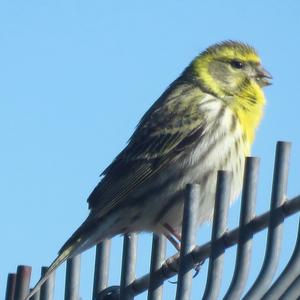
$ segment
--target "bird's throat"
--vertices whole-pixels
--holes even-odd
[[[253,142],[255,136],[255,132],[260,122],[263,115],[263,110],[265,103],[265,99],[264,94],[261,88],[255,83],[251,83],[248,87],[242,90],[239,94],[234,96],[232,101],[228,104],[236,115],[240,123],[243,132],[243,136],[244,140],[248,142],[250,146]]]

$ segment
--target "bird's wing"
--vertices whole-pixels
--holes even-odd
[[[130,140],[128,145],[102,174],[104,176],[91,194],[88,199],[89,206],[91,210],[91,215],[95,214],[100,217],[122,204],[124,200],[128,198],[132,192],[164,168],[169,165],[172,160],[192,146],[197,142],[203,133],[204,124],[205,120],[199,115],[199,104],[205,95],[199,89],[187,84],[180,84],[175,87],[171,87],[158,99],[141,120]]]

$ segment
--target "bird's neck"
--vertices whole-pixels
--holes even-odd
[[[265,99],[264,94],[261,88],[254,82],[250,82],[248,86],[244,88],[237,94],[232,97],[231,101],[228,102],[228,104],[232,110],[236,115],[239,121],[244,135],[244,139],[248,141],[250,147],[253,142],[255,136],[255,132],[260,122],[263,115],[263,111],[265,104]]]

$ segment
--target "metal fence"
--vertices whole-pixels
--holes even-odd
[[[137,251],[137,235],[133,233],[124,235],[122,266],[120,286],[108,286],[110,246],[110,241],[106,240],[96,246],[96,254],[94,274],[93,300],[129,300],[148,289],[147,300],[158,300],[163,299],[163,287],[164,281],[178,274],[176,290],[176,300],[186,300],[190,299],[194,268],[208,258],[209,262],[205,290],[199,292],[199,299],[219,299],[224,260],[224,254],[227,248],[237,245],[235,268],[231,282],[223,299],[230,300],[243,299],[247,300],[300,299],[300,221],[297,236],[297,240],[292,256],[281,274],[274,281],[274,275],[278,265],[282,240],[283,226],[284,219],[300,211],[300,196],[287,200],[286,195],[290,149],[291,144],[284,142],[278,142],[276,150],[270,210],[260,216],[255,216],[256,193],[259,163],[259,159],[254,157],[247,158],[246,163],[240,215],[239,227],[229,231],[227,225],[228,200],[231,177],[229,172],[219,171],[218,175],[215,208],[212,230],[211,241],[201,246],[195,246],[195,208],[197,201],[199,185],[188,185],[186,189],[182,234],[182,242],[180,254],[175,255],[165,260],[166,239],[162,236],[153,235],[150,273],[136,279],[135,274]],[[30,283],[31,267],[25,266],[18,266],[16,274],[8,274],[5,300],[23,300],[28,292]],[[253,236],[261,230],[267,230],[267,240],[264,260],[258,276],[247,292],[245,288],[250,268]],[[80,255],[67,261],[64,300],[79,300],[80,270]],[[42,287],[39,293],[33,296],[30,300],[52,300],[54,296],[54,274]],[[42,267],[42,274],[48,268]]]

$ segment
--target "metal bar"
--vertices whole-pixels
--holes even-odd
[[[240,299],[246,284],[248,277],[252,248],[252,242],[253,232],[246,227],[247,224],[252,221],[255,215],[255,210],[259,163],[259,158],[251,157],[246,158],[244,177],[243,190],[242,195],[240,216],[239,229],[240,227],[239,238],[237,248],[237,254],[234,274],[228,290],[223,300],[231,300]]]
[[[135,279],[136,258],[137,244],[137,234],[135,233],[129,233],[124,235],[123,253],[122,264],[121,278],[120,287],[120,300],[129,300],[134,299],[134,295],[129,287]]]
[[[96,300],[97,295],[106,288],[108,284],[109,272],[110,251],[111,245],[111,240],[104,240],[96,246],[95,263],[94,279],[93,288],[93,300]]]
[[[17,267],[16,282],[15,291],[14,300],[24,300],[25,296],[27,296],[29,289],[29,285],[32,267],[28,266],[21,265]]]
[[[54,298],[54,281],[55,275],[54,271],[42,285],[40,291],[40,300],[53,300]],[[43,277],[46,273],[48,269],[48,267],[44,266],[41,269],[41,277]]]
[[[278,265],[281,246],[282,238],[282,233],[284,217],[277,209],[285,202],[286,198],[288,171],[291,144],[284,142],[277,142],[273,182],[269,225],[266,252],[262,268],[256,280],[244,298],[245,300],[256,299],[261,299],[264,294],[270,285]]]
[[[79,300],[80,277],[80,269],[81,259],[80,255],[76,255],[78,256],[72,257],[73,258],[67,260],[66,269],[65,290],[64,300]]]
[[[29,300],[40,300],[40,290],[38,290],[34,295],[29,298]],[[32,290],[34,289],[30,289],[30,293],[31,291]]]
[[[212,241],[210,257],[208,269],[208,273],[205,291],[202,299],[211,299],[209,300],[217,299],[219,294],[220,289],[223,270],[224,253],[225,251],[224,247],[219,239],[223,236],[226,231],[227,227],[227,216],[230,198],[230,191],[231,181],[232,177],[230,172],[226,171],[219,171],[218,174],[216,194],[214,211],[212,233],[211,241]]]
[[[186,190],[186,195],[184,204],[182,224],[182,238],[180,252],[180,263],[179,267],[177,287],[176,296],[176,300],[188,300],[190,297],[192,286],[192,270],[187,267],[190,263],[191,258],[187,256],[192,250],[195,245],[196,226],[197,214],[198,207],[199,201],[200,189],[199,185],[193,184],[195,185],[187,185]]]
[[[148,293],[148,300],[160,300],[162,299],[163,291],[163,281],[157,279],[154,275],[156,270],[158,270],[161,266],[165,259],[166,253],[166,240],[164,236],[163,235],[159,235],[153,234],[152,249],[151,259],[150,272],[150,279]]]
[[[283,296],[279,299],[282,300],[298,300],[300,295],[300,274],[294,281],[287,289]]]
[[[296,244],[292,255],[286,267],[262,299],[265,300],[270,300],[278,298],[283,295],[295,279],[299,274],[300,266],[300,220],[299,218],[298,233]]]
[[[96,296],[96,300],[120,300],[120,287],[118,286],[112,286],[108,287],[103,290]]]
[[[282,210],[282,212],[285,218],[289,217],[298,212],[299,212],[300,208],[300,195],[297,196],[285,202],[279,210]],[[263,219],[264,217],[262,214],[261,217]],[[264,215],[269,213],[268,212],[264,214]],[[262,219],[261,222],[262,220],[261,224],[263,221]]]
[[[156,271],[154,276],[161,278],[161,280],[166,280],[172,277],[177,274],[179,266],[179,256],[180,255],[176,254],[171,257],[167,259],[166,263],[159,269]],[[300,211],[300,195],[299,195],[286,202],[275,210],[278,213],[282,214],[285,218],[291,216]],[[208,242],[200,246],[196,246],[190,254],[192,263],[189,267],[192,268],[195,264],[205,260],[210,255],[211,243],[212,242]],[[269,211],[254,218],[251,222],[246,225],[247,230],[251,230],[255,234],[263,230],[268,227],[270,218],[270,213]],[[239,233],[240,229],[238,227],[234,229],[225,233],[219,240],[224,246],[224,249],[234,246],[238,241]],[[135,296],[147,290],[149,283],[149,274],[148,274],[136,279],[129,287],[134,293]]]
[[[7,278],[6,293],[5,300],[14,300],[15,289],[16,285],[16,274],[14,273],[9,273]]]

